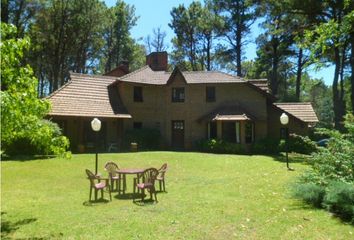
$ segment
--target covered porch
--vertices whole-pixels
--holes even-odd
[[[59,125],[62,130],[64,136],[66,136],[70,141],[70,150],[75,153],[94,152],[97,146],[98,150],[102,152],[116,152],[120,150],[122,145],[124,119],[118,118],[98,118],[101,122],[101,128],[99,132],[95,132],[92,130],[91,123],[94,117],[69,117],[60,116],[54,117],[51,120]]]
[[[244,144],[252,144],[257,139],[263,138],[266,134],[266,121],[263,121],[257,118],[239,106],[230,106],[218,108],[200,119],[200,121],[206,123],[207,127],[207,139],[221,139],[231,143]]]

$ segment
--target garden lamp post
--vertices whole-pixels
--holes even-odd
[[[289,167],[288,152],[288,129],[286,126],[285,131],[285,141],[286,155],[286,159],[287,169],[290,170],[294,170]],[[287,126],[289,122],[289,118],[287,114],[286,113],[282,113],[282,115],[280,117],[280,121],[282,125]]]
[[[94,132],[95,130],[96,134],[96,140],[95,149],[96,153],[95,166],[95,173],[97,176],[98,162],[98,148],[97,144],[98,136],[98,132],[100,131],[101,127],[101,122],[98,118],[94,118],[91,122],[91,126]]]

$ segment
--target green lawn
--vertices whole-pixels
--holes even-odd
[[[142,152],[141,153],[99,154],[100,173],[106,161],[113,160],[121,167],[159,167],[166,161],[169,166],[166,182],[167,193],[158,193],[158,204],[135,205],[131,199],[119,199],[114,192],[112,202],[88,203],[89,183],[83,171],[87,168],[94,170],[94,154],[74,155],[72,159],[56,159],[2,162],[1,202],[2,222],[2,237],[18,239],[227,239],[353,239],[354,230],[352,226],[342,222],[324,210],[313,209],[289,197],[288,184],[308,166],[300,162],[291,164],[297,171],[286,171],[285,164],[271,157],[260,156],[219,155],[195,153],[153,152]],[[132,191],[132,177],[128,177],[128,191]]]

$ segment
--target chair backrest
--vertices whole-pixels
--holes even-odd
[[[85,170],[89,180],[90,180],[91,186],[94,186],[95,184],[94,180],[98,178],[89,170],[87,169]]]
[[[117,170],[119,170],[118,165],[116,163],[112,162],[107,162],[104,167],[107,172],[108,172],[111,177],[114,176],[118,175]]]
[[[164,163],[158,171],[159,173],[159,177],[164,178],[165,174],[165,173],[167,170],[167,163]]]
[[[154,184],[155,181],[158,174],[158,170],[155,168],[150,168],[146,169],[143,173],[143,177],[142,175],[143,181],[144,184],[149,183]]]

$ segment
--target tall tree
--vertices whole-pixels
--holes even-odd
[[[259,62],[258,66],[260,67],[259,72],[267,71],[267,78],[269,79],[271,92],[276,96],[279,94],[279,86],[282,85],[286,90],[286,81],[289,76],[289,69],[290,65],[289,58],[293,53],[290,47],[293,43],[293,39],[292,30],[289,25],[291,19],[284,9],[286,7],[283,2],[273,1],[268,1],[260,3],[259,7],[265,19],[262,25],[265,30],[265,32],[259,35],[256,41],[258,46],[256,62],[257,60]]]
[[[199,2],[193,2],[186,8],[183,4],[173,8],[171,12],[172,20],[169,25],[175,32],[176,36],[172,41],[174,49],[172,53],[172,59],[176,65],[186,67],[190,66],[190,70],[196,71],[197,70],[205,70],[203,69],[211,70],[212,66],[213,52],[213,40],[217,37],[217,33],[223,24],[222,20],[215,12],[212,5],[208,2],[203,5]]]
[[[162,31],[161,27],[157,27],[159,28],[153,29],[153,33],[152,38],[149,34],[145,39],[146,46],[148,53],[155,52],[159,52],[166,51],[168,46],[167,45],[165,42],[165,39],[167,35],[165,31]]]
[[[337,129],[343,129],[343,117],[345,113],[344,92],[344,69],[347,63],[346,53],[347,54],[349,39],[349,34],[346,30],[344,22],[345,16],[348,11],[344,0],[327,0],[321,2],[316,17],[319,22],[313,29],[310,29],[305,32],[305,40],[304,45],[310,48],[313,56],[317,61],[317,63],[322,64],[329,61],[334,64],[335,68],[332,86],[332,92],[334,116],[334,122]],[[316,57],[316,53],[320,53],[320,57]],[[306,7],[301,9],[306,12]]]
[[[131,58],[135,54],[136,56],[136,50],[141,50],[142,46],[137,45],[137,43],[131,38],[130,33],[131,28],[135,26],[138,18],[135,14],[135,7],[125,3],[124,1],[118,0],[115,6],[107,10],[107,15],[108,17],[104,35],[105,43],[104,57],[101,60],[105,71],[108,72],[121,63],[121,61],[126,60],[133,65],[138,62],[141,62],[142,57],[135,59]]]
[[[102,37],[103,28],[101,20],[104,15],[105,5],[98,0],[71,1],[67,0],[51,0],[38,11],[34,22],[30,27],[30,33],[33,44],[32,51],[29,57],[30,62],[33,66],[41,84],[39,88],[42,96],[44,93],[44,85],[48,84],[48,93],[52,92],[65,83],[68,79],[69,71],[73,71],[85,73],[92,69],[101,53],[103,44]]]
[[[228,45],[224,51],[225,57],[235,63],[237,76],[242,76],[242,64],[241,64],[243,53],[243,48],[247,43],[246,39],[248,34],[250,33],[250,28],[257,18],[258,14],[258,8],[256,8],[254,1],[248,0],[213,0],[213,4],[216,6],[219,6],[220,13],[224,19],[225,23],[224,28],[222,31],[222,35],[227,39]]]

